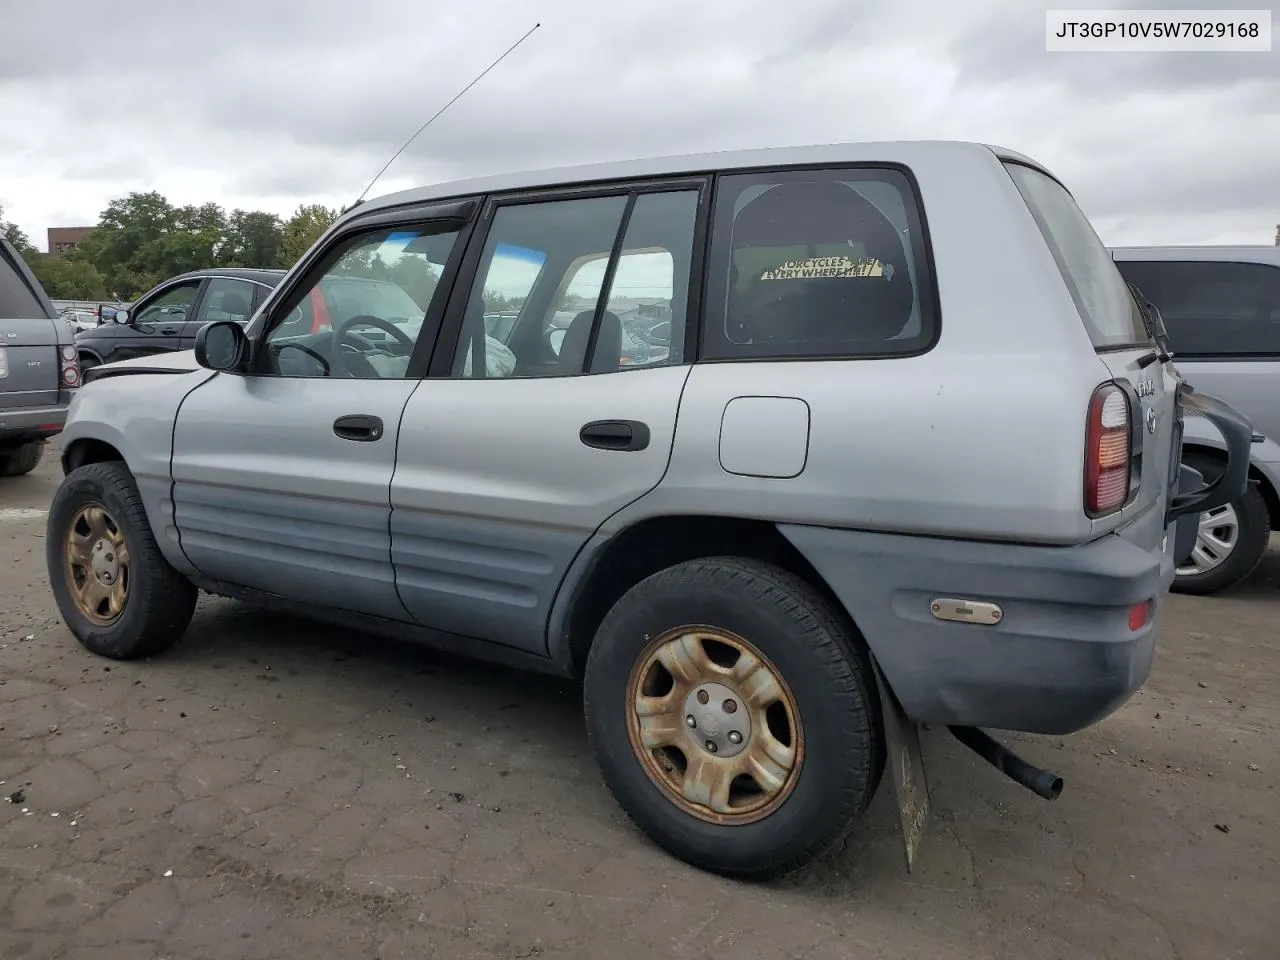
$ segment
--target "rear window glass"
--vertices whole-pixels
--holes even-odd
[[[1169,335],[1171,351],[1180,356],[1280,356],[1280,267],[1252,263],[1192,261],[1117,261],[1121,273],[1158,307]]]
[[[1055,180],[1039,171],[1021,164],[1009,163],[1006,167],[1029,208],[1055,260],[1095,348],[1099,350],[1147,344],[1150,338],[1146,332],[1142,316],[1109,252],[1067,190]]]
[[[16,265],[10,259],[13,255],[6,249],[0,248],[0,319],[19,319],[42,318],[47,316],[46,309],[21,276]]]
[[[910,180],[898,170],[862,169],[782,171],[726,176],[719,178],[712,229],[703,355],[709,359],[844,357],[915,354],[929,348],[937,333],[921,220]]]

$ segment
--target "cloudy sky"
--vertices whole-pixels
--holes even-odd
[[[1044,7],[1119,8],[1119,4],[988,0],[646,0],[617,5],[570,0],[224,0],[211,4],[153,0],[0,0],[0,207],[43,248],[46,226],[92,224],[110,198],[154,188],[178,203],[211,201],[286,214],[303,202],[347,205],[409,134],[536,21],[543,27],[405,151],[374,189],[374,195],[414,184],[537,166],[738,147],[876,139],[969,139],[1003,144],[1038,158],[1065,180],[1108,243],[1273,242],[1280,217],[1280,46],[1269,53],[1163,54],[1060,54],[1044,50]],[[1163,2],[1144,6],[1274,9],[1277,0]]]

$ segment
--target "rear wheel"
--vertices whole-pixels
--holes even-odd
[[[884,751],[877,695],[869,659],[842,616],[803,580],[767,564],[730,558],[689,561],[657,573],[630,589],[604,618],[588,658],[584,687],[587,724],[593,750],[608,786],[629,817],[659,845],[691,865],[725,875],[761,880],[794,871],[837,842],[870,802],[883,771]]]
[[[1173,589],[1183,593],[1204,595],[1218,592],[1243,580],[1256,568],[1266,548],[1270,533],[1270,517],[1265,501],[1254,484],[1249,483],[1243,497],[1200,515],[1195,546],[1190,557],[1177,568]],[[1186,463],[1201,473],[1207,482],[1215,481],[1223,472],[1223,464],[1213,458],[1190,453],[1185,459]]]
[[[0,451],[0,477],[14,477],[29,474],[38,466],[43,456],[44,442],[38,440],[26,443],[16,447]]]
[[[65,622],[80,642],[92,652],[115,659],[135,659],[157,654],[176,642],[191,621],[197,597],[197,588],[170,566],[156,543],[132,475],[121,462],[103,462],[81,467],[68,474],[55,494],[49,513],[46,540],[47,567],[54,595]]]

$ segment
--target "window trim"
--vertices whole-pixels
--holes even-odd
[[[941,337],[943,320],[931,234],[918,180],[909,164],[890,161],[856,161],[850,162],[765,165],[717,171],[705,223],[709,235],[703,238],[703,261],[700,272],[704,292],[699,310],[699,334],[695,347],[697,363],[756,363],[854,361],[904,359],[926,355],[935,349]],[[916,300],[920,306],[922,324],[932,323],[930,338],[916,348],[889,351],[810,354],[782,354],[775,351],[765,355],[730,356],[718,354],[709,343],[711,308],[715,300],[724,306],[728,291],[710,282],[709,271],[713,255],[721,252],[715,236],[709,234],[715,227],[714,219],[723,191],[723,181],[729,178],[811,173],[833,173],[850,172],[893,173],[902,177],[906,191],[904,197],[909,229],[913,229],[910,253],[916,273]],[[728,342],[722,331],[720,340]]]
[[[1183,266],[1190,264],[1204,264],[1212,266],[1232,266],[1255,267],[1276,271],[1278,288],[1280,285],[1280,264],[1261,262],[1254,260],[1242,260],[1235,257],[1218,259],[1194,258],[1163,259],[1127,258],[1116,260],[1117,264],[1133,264],[1145,267],[1166,265]],[[1210,362],[1272,362],[1280,360],[1280,349],[1256,353],[1207,353],[1196,351],[1181,351],[1170,333],[1171,354],[1176,362],[1180,360]],[[1280,308],[1280,296],[1276,305]],[[1163,315],[1163,309],[1156,305]]]
[[[628,199],[606,270],[606,286],[602,287],[602,295],[606,292],[611,267],[616,263],[616,247],[625,241],[625,228],[636,199],[643,194],[697,190],[686,318],[686,346],[692,331],[696,338],[700,324],[701,279],[705,262],[705,222],[710,208],[713,174],[680,174],[665,178],[646,177],[584,185],[562,185],[498,192],[487,195],[480,215],[475,222],[469,246],[454,278],[443,320],[439,328],[426,375],[428,379],[460,380],[473,378],[452,376],[453,355],[458,346],[466,311],[498,208],[507,206],[624,196]],[[603,309],[598,297],[590,339],[590,350],[594,349]],[[563,375],[554,379],[604,375],[590,372],[588,355],[587,369],[580,373]],[[678,367],[696,362],[688,351]],[[652,367],[638,367],[615,371],[621,373]],[[546,378],[528,377],[531,381]]]
[[[138,309],[140,304],[145,308],[150,306],[158,299],[172,290],[189,285],[194,285],[194,295],[189,307],[189,312],[180,320],[146,321],[150,325],[161,323],[184,323],[193,321],[202,301],[209,277],[202,275],[197,276],[184,275],[162,282],[143,294],[129,306],[129,326],[140,324]]]
[[[252,318],[254,311],[253,305],[255,298],[253,288],[256,282],[247,278],[224,275],[209,275],[204,278],[204,283],[200,291],[198,299],[193,305],[192,317],[187,321],[197,325],[197,329],[205,324],[218,321],[198,319],[208,299],[213,282],[219,280],[230,281],[247,285],[250,289],[248,298],[249,304],[249,313],[241,324],[246,325]]]
[[[260,309],[261,321],[250,335],[250,355],[247,365],[248,375],[281,379],[331,379],[287,375],[265,369],[266,345],[270,334],[282,324],[346,250],[351,242],[367,234],[432,224],[456,224],[457,235],[436,287],[445,287],[443,295],[434,296],[424,315],[405,373],[399,380],[423,379],[433,356],[445,309],[452,298],[454,284],[476,223],[474,214],[480,207],[479,198],[464,198],[444,203],[420,204],[396,208],[393,215],[381,210],[353,218],[330,232],[295,271],[276,287]]]

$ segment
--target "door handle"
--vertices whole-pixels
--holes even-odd
[[[590,447],[606,450],[621,451],[639,451],[648,447],[650,440],[650,429],[644,422],[630,420],[602,420],[588,423],[580,429],[580,441]]]
[[[372,442],[382,438],[384,431],[383,421],[378,417],[370,415],[346,415],[334,420],[333,431],[339,438],[360,442]]]
[[[162,328],[161,333],[166,336],[170,336],[175,335],[179,332],[176,328],[169,327],[171,328]]]

